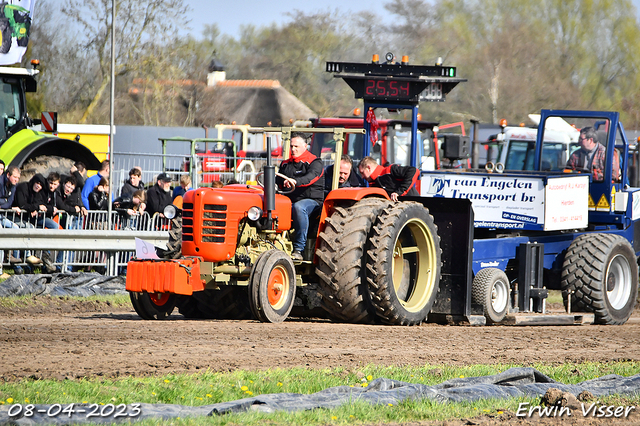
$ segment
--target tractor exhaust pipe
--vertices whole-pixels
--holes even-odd
[[[275,209],[275,167],[272,163],[271,148],[271,136],[267,136],[267,163],[264,169],[264,210],[267,214],[266,229],[272,229],[272,213]]]

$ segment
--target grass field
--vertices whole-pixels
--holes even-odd
[[[215,373],[209,372],[141,378],[130,377],[113,380],[23,380],[19,382],[0,384],[0,404],[67,404],[74,403],[105,404],[158,403],[196,406],[236,400],[261,394],[280,393],[314,393],[330,387],[339,386],[367,387],[373,379],[383,377],[413,383],[432,385],[454,378],[491,375],[515,366],[507,365],[456,367],[426,365],[420,368],[396,367],[384,367],[369,365],[357,371],[348,371],[340,368],[315,370],[302,368],[259,371],[236,371],[228,373]],[[171,420],[171,424],[210,424],[217,425],[236,424],[259,425],[267,422],[271,425],[378,424],[474,417],[485,414],[499,417],[508,411],[515,413],[520,402],[539,404],[539,398],[484,400],[471,403],[456,403],[442,404],[427,400],[402,402],[396,405],[389,404],[372,406],[363,402],[352,402],[334,409],[320,409],[290,413],[278,412],[268,414],[253,412],[204,418],[179,418]],[[640,362],[613,362],[607,363],[564,364],[559,366],[537,365],[532,366],[557,381],[570,384],[610,374],[629,376],[640,373]],[[630,396],[612,396],[598,399],[603,404],[640,406],[640,395]],[[146,420],[138,424],[166,424],[166,420]]]

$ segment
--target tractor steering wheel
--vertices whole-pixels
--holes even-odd
[[[291,184],[291,188],[282,190],[278,188],[277,183],[276,186],[276,192],[280,194],[286,195],[291,193],[296,189],[295,182],[291,178],[284,175],[280,173],[276,172],[275,175],[287,181]],[[264,188],[264,184],[260,181],[260,176],[264,175],[264,171],[260,171],[256,176],[256,180],[259,186]]]

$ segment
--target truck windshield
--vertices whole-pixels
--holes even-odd
[[[0,86],[0,112],[2,119],[2,126],[0,126],[0,140],[6,139],[9,129],[15,125],[21,116],[20,99],[20,94],[21,92],[17,82],[12,82],[8,79],[3,79]]]
[[[389,129],[387,148],[387,155],[386,162],[406,166],[410,165],[411,159],[411,128],[407,126],[396,125],[394,128]],[[417,145],[423,144],[423,155],[428,157],[432,155],[431,143],[429,135],[425,137],[425,131],[419,129],[417,132]]]
[[[568,159],[572,152],[578,148],[577,143],[545,142],[543,145],[541,161],[541,170],[546,171],[558,171],[563,170]],[[510,141],[505,164],[505,170],[533,170],[534,166],[535,148],[535,141]]]

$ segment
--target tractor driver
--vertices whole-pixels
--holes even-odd
[[[321,159],[317,157],[307,150],[307,141],[305,135],[299,132],[294,132],[291,136],[290,146],[291,150],[290,158],[282,162],[278,172],[290,179],[284,179],[278,176],[276,182],[280,188],[293,191],[286,195],[292,200],[292,224],[295,231],[292,258],[296,260],[303,260],[303,253],[307,238],[310,217],[322,207],[324,192],[324,169]]]
[[[393,202],[398,201],[398,196],[419,196],[418,192],[415,187],[420,172],[414,167],[410,166],[401,166],[396,164],[392,164],[386,167],[380,166],[373,157],[367,156],[361,160],[358,167],[361,175],[369,182],[371,186],[380,187],[386,191]]]
[[[597,141],[597,131],[592,127],[585,127],[580,130],[579,142],[580,148],[572,153],[566,165],[566,169],[571,170],[577,170],[591,172],[593,176],[593,181],[601,183],[604,179],[604,175],[606,155],[606,149],[602,144]],[[614,157],[612,175],[612,179],[615,183],[620,181],[620,165],[618,152],[614,150]]]
[[[359,187],[364,187],[364,181],[353,168],[353,160],[347,155],[342,155],[339,168],[339,173],[338,188]],[[325,197],[331,191],[334,166],[333,164],[326,167],[325,180]]]

